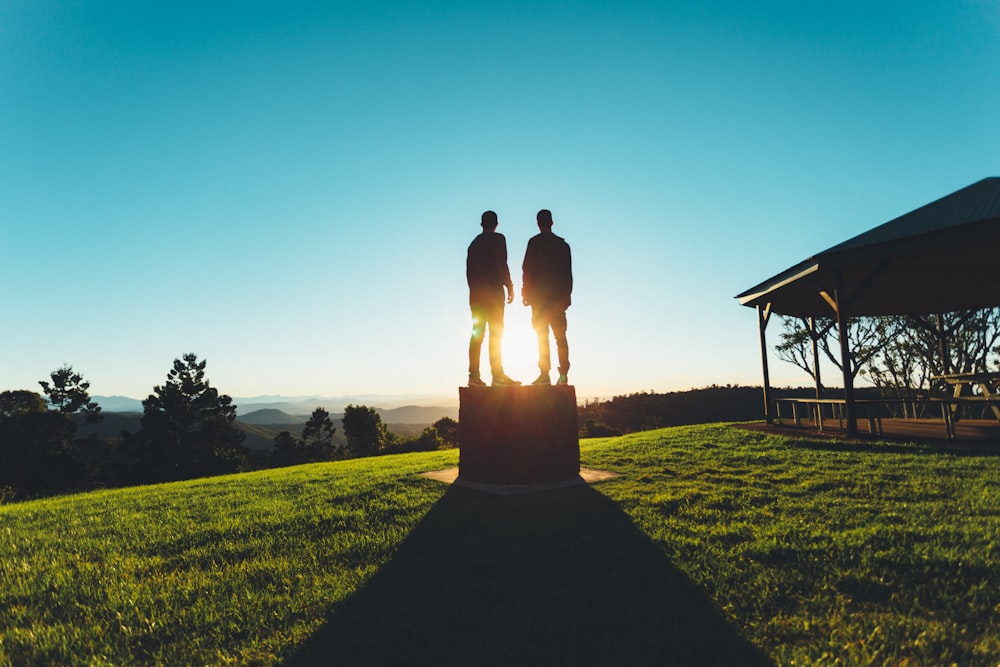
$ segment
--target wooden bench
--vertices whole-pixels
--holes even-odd
[[[939,406],[946,434],[949,439],[955,439],[955,423],[959,418],[959,409],[964,406],[989,407],[996,413],[1000,406],[1000,397],[994,396],[975,396],[881,399],[862,399],[854,401],[859,413],[857,418],[867,420],[869,433],[875,435],[883,435],[882,421],[883,417],[877,413],[876,407],[896,403],[900,403],[912,406]],[[778,423],[782,423],[783,419],[781,405],[785,404],[790,407],[792,419],[796,426],[801,426],[803,417],[800,413],[800,405],[808,409],[809,417],[818,431],[823,432],[823,407],[830,406],[831,419],[837,419],[840,428],[844,427],[846,399],[779,398],[774,400],[776,409],[775,414]]]
[[[823,406],[830,406],[831,418],[838,420],[839,427],[843,429],[845,417],[846,400],[842,399],[779,398],[775,399],[776,409],[776,418],[780,424],[783,419],[781,413],[781,404],[786,403],[790,405],[793,420],[796,426],[801,426],[802,417],[799,413],[799,405],[806,406],[809,412],[809,416],[818,430],[823,433]],[[865,414],[858,416],[868,421],[869,433],[877,435],[882,433],[881,417],[870,408],[874,405],[881,405],[884,401],[876,400],[861,399],[855,401],[855,405]]]

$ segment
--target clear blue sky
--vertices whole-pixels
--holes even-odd
[[[164,380],[174,358],[191,351],[206,359],[212,384],[230,395],[455,394],[466,380],[469,322],[463,260],[484,209],[497,210],[518,288],[521,258],[538,208],[549,208],[573,251],[576,282],[568,329],[578,397],[665,390],[760,381],[755,315],[733,296],[816,252],[984,177],[1000,174],[1000,6],[995,2],[457,2],[45,2],[4,0],[0,13],[0,390],[30,388],[66,363],[92,381],[91,393],[143,397]],[[527,309],[516,303],[507,309],[507,372],[525,381],[537,374]],[[775,384],[806,384],[802,371],[772,359]]]

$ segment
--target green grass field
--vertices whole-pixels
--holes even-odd
[[[583,465],[622,473],[615,481],[526,496],[498,497],[433,482],[417,473],[457,465],[457,451],[390,456],[71,496],[0,507],[0,665],[595,664],[790,664],[991,665],[1000,663],[1000,454],[958,455],[898,444],[848,445],[804,438],[793,440],[721,425],[672,428],[581,443]]]

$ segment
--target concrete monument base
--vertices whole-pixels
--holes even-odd
[[[534,484],[571,480],[579,477],[580,465],[575,387],[571,386],[540,386],[529,385],[505,387],[460,387],[459,436],[460,449],[459,480],[489,484]]]

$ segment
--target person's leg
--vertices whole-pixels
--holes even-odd
[[[568,343],[566,334],[567,328],[567,321],[565,311],[559,311],[552,314],[551,321],[551,326],[556,343],[559,367],[560,381],[564,381],[570,368]]]
[[[492,377],[495,378],[504,376],[502,360],[502,342],[504,323],[504,305],[502,304],[498,307],[492,306],[487,309],[486,315],[489,328],[489,357]]]
[[[549,341],[549,326],[548,313],[546,309],[540,307],[532,306],[532,324],[538,338],[538,367],[542,374],[549,374],[551,367],[551,363]]]
[[[470,384],[480,378],[480,367],[481,349],[487,323],[485,311],[480,307],[472,307],[472,314],[473,326],[469,346],[469,368]]]

